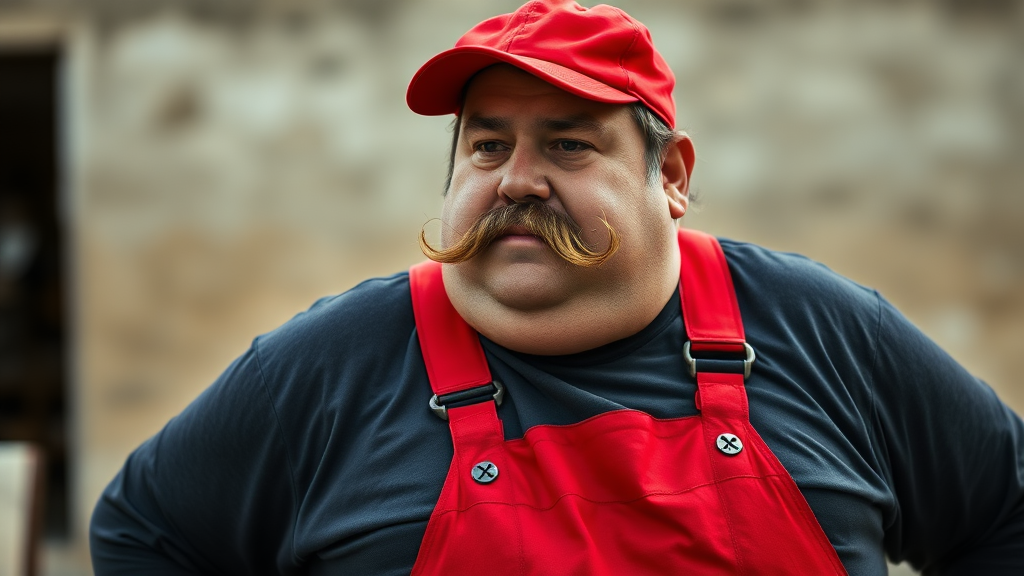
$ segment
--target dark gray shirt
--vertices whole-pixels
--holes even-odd
[[[92,519],[91,542],[95,574],[263,574],[408,575],[453,454],[447,425],[426,409],[430,391],[414,328],[407,273],[368,281],[339,296],[324,299],[277,330],[262,337],[178,417],[133,453],[102,497]],[[972,377],[875,293],[801,257],[723,239],[747,335],[758,357],[747,386],[752,424],[793,477],[851,575],[885,576],[885,558],[905,560],[931,574],[1024,575],[1024,425],[985,384]],[[677,295],[648,327],[629,338],[576,355],[548,357],[519,354],[482,339],[493,376],[508,387],[499,415],[510,439],[536,424],[570,424],[609,410],[632,407],[663,418],[696,414],[693,382],[680,355],[685,336]]]

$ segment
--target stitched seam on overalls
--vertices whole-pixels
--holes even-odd
[[[550,443],[558,446],[571,447],[576,447],[594,442],[600,441],[600,438],[609,434],[621,432],[627,429],[623,428],[608,431],[604,433],[595,435],[586,442],[566,442],[551,438],[545,438],[539,439],[529,442],[528,446],[535,447],[545,443]],[[651,433],[649,437],[660,439],[671,439],[689,435],[692,431],[685,431],[678,434],[663,435]]]
[[[452,433],[453,445],[453,457],[449,472],[446,477],[436,506],[440,506],[458,483],[460,484],[459,471],[464,469],[463,464],[462,454],[455,442],[455,437]],[[434,543],[437,539],[437,530],[434,520],[454,511],[460,511],[457,505],[453,508],[439,508],[435,507],[430,516],[424,540],[421,544],[421,550],[428,555],[432,553]],[[475,414],[458,418],[453,418],[452,422],[469,420],[483,416],[483,414]],[[450,484],[449,479],[455,480]],[[424,556],[425,560],[429,556]]]
[[[498,457],[501,461],[501,468],[510,469],[507,452],[503,445],[505,441],[500,419],[495,415],[491,424],[493,436],[499,440],[484,446],[485,450],[498,449]],[[526,564],[524,538],[522,528],[522,524],[517,510],[513,508],[514,522],[519,551],[519,572],[522,576],[526,576]],[[455,419],[460,422],[481,418],[490,418],[490,414],[484,413],[476,413],[471,415]],[[517,500],[514,492],[515,484],[511,483],[509,489],[512,499]],[[469,510],[475,505],[471,505],[463,510],[456,509],[444,511],[444,513]],[[461,455],[456,451],[458,457],[460,470],[462,465]]]
[[[417,573],[416,569],[420,567],[419,558],[422,554],[425,563],[429,557],[431,555],[438,530],[434,521],[447,513],[450,509],[442,509],[438,507],[446,498],[452,489],[449,483],[449,479],[455,477],[457,482],[457,474],[459,469],[461,469],[461,463],[459,451],[453,441],[453,457],[444,481],[437,503],[429,518],[423,541],[421,543],[417,559],[414,563],[414,570],[411,576]],[[418,571],[422,572],[422,568]]]
[[[795,497],[797,501],[785,504],[795,504],[800,515],[803,519],[806,527],[810,527],[815,535],[813,539],[817,545],[829,560],[837,576],[847,574],[845,568],[842,564],[834,547],[828,539],[810,507],[795,481],[789,473],[756,431],[748,420],[745,426],[750,440],[751,448],[761,455],[776,472],[771,474],[764,475],[764,478],[778,478],[786,489],[786,493],[792,495],[790,488],[796,489]],[[792,510],[792,505],[786,507]]]
[[[521,520],[518,513],[518,508],[513,508],[514,522],[518,542],[520,574],[526,576],[527,564],[526,565],[525,542]],[[499,451],[499,455],[502,462],[502,466],[507,470],[511,470],[508,453],[504,445],[504,439],[502,442],[496,445]],[[503,432],[500,421],[496,416],[494,422],[495,432],[498,437],[503,439]],[[515,493],[515,482],[510,482],[509,492],[513,501],[518,499]]]
[[[656,496],[669,496],[685,494],[703,488],[714,486],[717,482],[709,482],[674,491],[653,491],[634,498],[617,500],[600,500],[589,498],[581,494],[570,492],[559,496],[551,506],[541,507],[522,502],[484,501],[475,502],[464,509],[456,508],[451,508],[440,511],[438,515],[454,512],[463,512],[480,505],[501,505],[515,507],[527,508],[541,512],[553,509],[564,499],[571,496],[595,504],[628,504]],[[763,476],[755,475],[737,475],[722,479],[721,483],[739,479],[751,479],[758,480],[777,475],[772,474]]]
[[[797,506],[801,515],[808,526],[819,528],[815,531],[815,536],[814,540],[820,549],[830,561],[837,575],[846,573],[844,565],[841,570],[837,570],[835,563],[838,559],[838,555],[831,543],[824,534],[817,521],[804,498],[804,506]],[[796,483],[790,478],[793,487]],[[798,491],[798,495],[803,498],[802,494]],[[842,566],[841,560],[838,565]],[[787,488],[790,486],[786,482]],[[824,537],[825,542],[821,542]]]
[[[620,408],[589,417],[582,421],[570,424],[541,424],[530,427],[522,438],[508,441],[512,443],[522,442],[531,439],[532,431],[536,429],[569,430],[585,426],[592,422],[604,419],[625,413],[632,413],[640,415],[660,423],[674,423],[691,420],[700,417],[700,413],[691,415],[669,418],[657,418],[644,411],[630,408]],[[631,429],[636,428],[630,424],[624,424],[608,430]]]
[[[434,518],[439,518],[445,514],[447,510],[435,508],[432,512],[428,522],[426,533],[425,535],[427,539],[421,544],[426,560],[433,551],[434,543],[437,539],[438,528],[433,524]],[[453,454],[453,459],[450,465],[451,468],[446,477],[437,503],[444,502],[446,498],[452,489],[449,484],[448,479],[453,476],[457,480],[458,470],[462,469],[458,450],[456,449]]]
[[[736,538],[730,511],[728,507],[720,484],[718,468],[714,457],[707,445],[710,440],[710,433],[707,427],[708,421],[702,417],[702,427],[704,434],[704,453],[708,456],[714,478],[715,478],[714,484],[719,500],[720,508],[725,519],[733,549],[733,553],[738,573],[741,574],[745,572],[743,568],[743,562],[740,556],[739,547]]]

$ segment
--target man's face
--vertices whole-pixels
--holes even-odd
[[[501,238],[474,259],[444,269],[446,284],[457,308],[473,324],[475,314],[465,309],[467,300],[474,306],[495,306],[526,313],[608,303],[624,296],[623,289],[666,264],[666,238],[674,242],[672,218],[661,181],[649,182],[645,166],[643,138],[626,106],[599,103],[574,96],[516,68],[501,65],[488,68],[477,75],[469,86],[462,111],[460,135],[455,153],[452,181],[443,206],[442,248],[453,245],[487,210],[515,202],[540,202],[568,215],[583,229],[582,236],[592,249],[603,250],[609,243],[609,232],[601,221],[604,217],[620,236],[621,249],[600,267],[586,268],[566,264],[535,236],[512,234]],[[474,326],[486,335],[486,326]]]

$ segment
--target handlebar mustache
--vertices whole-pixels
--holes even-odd
[[[583,267],[596,267],[608,260],[619,248],[619,236],[605,218],[597,217],[609,232],[609,242],[606,249],[599,251],[590,248],[582,237],[582,228],[565,213],[559,212],[544,204],[535,202],[509,204],[493,209],[481,215],[463,236],[452,246],[442,249],[433,248],[425,239],[425,231],[421,229],[419,240],[421,250],[428,259],[447,264],[455,264],[467,261],[481,253],[499,238],[511,234],[521,234],[522,229],[541,240],[557,255],[568,263]]]

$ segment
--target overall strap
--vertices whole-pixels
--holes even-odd
[[[437,397],[491,384],[492,379],[477,332],[465,322],[450,302],[443,284],[441,265],[431,260],[413,266],[410,270],[410,283],[414,316],[419,342],[431,387]]]
[[[730,272],[720,245],[713,236],[696,230],[680,229],[678,233],[681,256],[681,297],[683,317],[693,350],[700,351],[742,352],[745,339],[743,326]]]
[[[697,405],[706,418],[748,421],[749,413],[744,383],[754,361],[754,350],[746,343],[743,325],[730,272],[720,245],[714,237],[702,232],[681,229],[678,234],[681,254],[681,296],[683,317],[689,341],[684,345],[684,355],[692,376],[696,377],[698,386]]]
[[[699,386],[709,378],[737,389],[734,393],[742,394],[742,401],[731,404],[733,409],[746,414],[746,399],[742,389],[744,372],[748,373],[753,360],[753,351],[745,342],[745,335],[732,281],[721,247],[713,236],[693,230],[679,230],[678,237],[681,254],[681,292],[682,312],[689,339],[684,350],[692,374],[696,376]],[[465,322],[452,305],[444,288],[440,263],[428,261],[410,268],[410,283],[413,309],[419,341],[431,387],[438,399],[461,403],[483,393],[490,394],[492,379],[477,332]],[[500,401],[500,386],[496,386],[495,399]]]

